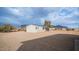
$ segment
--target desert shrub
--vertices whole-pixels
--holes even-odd
[[[4,31],[3,30],[3,26],[0,26],[0,32]]]
[[[17,28],[9,24],[5,24],[7,25],[0,26],[0,32],[9,32],[14,29],[15,29]]]

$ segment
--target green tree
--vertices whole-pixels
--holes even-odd
[[[44,23],[44,27],[48,32],[49,30],[49,28],[53,27],[51,26],[51,22],[47,20],[46,19]]]
[[[0,32],[4,31],[3,30],[3,26],[0,26]]]
[[[10,26],[11,25],[8,24],[4,25],[3,31],[5,32],[9,32],[10,30]]]
[[[14,29],[17,29],[15,27],[9,24],[4,24],[6,25],[0,26],[0,31],[3,32],[9,32]]]

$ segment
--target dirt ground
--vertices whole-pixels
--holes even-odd
[[[63,35],[63,34],[76,35],[79,36],[79,32],[78,31],[61,31],[62,30],[48,31],[48,32],[39,32],[39,33],[27,33],[27,32],[9,32],[9,33],[0,33],[0,51],[16,51],[16,50],[21,50],[18,48],[22,46],[22,42],[26,41],[27,42],[31,40],[35,40],[36,39],[38,40],[37,38],[43,38],[44,39],[43,37],[51,36],[51,35],[53,36],[58,34],[62,34]],[[62,38],[69,37],[69,36],[66,36],[67,35],[61,36],[61,37],[56,37],[56,38],[58,38],[58,39],[62,39]],[[45,44],[43,48],[45,49]],[[27,46],[25,47],[26,48],[26,47],[28,48]],[[51,38],[51,37],[48,37]],[[52,37],[53,40],[53,37]],[[55,40],[55,37],[54,37]],[[43,44],[43,43],[40,43]],[[39,45],[38,46],[39,47]],[[46,38],[45,38],[46,39]],[[40,41],[39,41],[40,42]],[[42,41],[41,42],[42,42]],[[33,43],[32,43],[33,44]],[[29,44],[28,44],[29,45]],[[36,45],[36,44],[35,45]],[[33,46],[34,46],[34,45]],[[47,46],[47,45],[46,45]],[[34,48],[33,48],[34,49]],[[39,48],[38,48],[39,49]],[[47,48],[46,48],[47,49]],[[50,49],[49,50],[50,50]]]

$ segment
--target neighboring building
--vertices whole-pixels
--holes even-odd
[[[62,28],[62,30],[67,30],[67,28]]]
[[[26,31],[26,25],[21,25],[21,30]]]
[[[65,30],[69,29],[65,26],[57,25],[58,26],[53,26],[53,29],[58,30]]]
[[[26,32],[40,32],[44,31],[43,27],[42,26],[34,25],[30,25],[26,26]]]
[[[79,29],[74,29],[74,31],[79,31]]]

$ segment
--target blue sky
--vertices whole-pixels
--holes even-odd
[[[0,23],[3,24],[7,23],[12,24],[20,25],[25,24],[35,24],[42,25],[43,24],[45,20],[50,20],[53,26],[54,25],[60,25],[69,27],[74,28],[79,28],[79,8],[77,7],[11,7],[13,8],[9,7],[4,8],[0,7]]]

